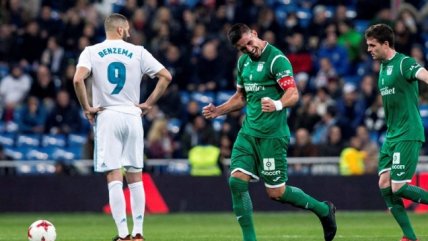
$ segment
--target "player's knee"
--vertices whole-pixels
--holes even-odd
[[[393,183],[391,186],[391,187],[393,194],[400,194],[399,191],[405,184],[406,183]]]
[[[284,193],[284,188],[267,188],[267,193],[269,198],[276,201],[280,200]]]
[[[248,182],[239,178],[238,178],[231,176],[229,179],[229,186],[232,192],[243,192],[248,190]]]

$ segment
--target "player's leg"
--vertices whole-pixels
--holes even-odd
[[[416,236],[410,221],[407,214],[401,197],[394,195],[392,191],[391,184],[391,170],[394,161],[396,164],[393,165],[401,165],[399,156],[393,154],[395,146],[388,142],[385,142],[382,146],[380,153],[379,159],[379,163],[378,168],[380,177],[379,178],[379,187],[383,198],[388,208],[396,221],[400,227],[402,231],[404,236],[412,240],[416,240]]]
[[[287,171],[287,162],[286,158],[288,143],[288,138],[270,138],[260,140],[260,151],[262,163],[259,165],[261,176],[265,183],[266,189],[269,197],[274,200],[283,203],[287,203],[299,208],[311,210],[313,212],[319,217],[323,225],[324,231],[325,240],[332,240],[334,237],[337,229],[334,214],[335,210],[334,205],[319,201],[307,194],[299,188],[287,185],[286,182],[288,180]]]
[[[391,172],[392,192],[396,195],[400,197],[408,199],[419,203],[428,204],[428,192],[425,190],[416,186],[409,184],[414,175],[416,171],[416,167],[418,162],[419,154],[422,143],[418,141],[405,141],[397,144],[395,149],[392,168]]]
[[[143,152],[144,148],[144,136],[141,116],[128,115],[125,120],[127,123],[127,131],[124,132],[122,141],[124,145],[122,157],[122,165],[126,167],[126,178],[130,192],[131,206],[133,222],[132,236],[134,241],[143,241],[143,228],[145,209],[145,194],[143,186],[142,177],[143,160],[144,154]]]
[[[131,201],[130,199],[133,220],[133,224],[132,235],[134,241],[143,241],[143,226],[145,210],[145,194],[143,186],[142,177],[142,173],[141,169],[128,168],[127,171],[126,177],[128,185],[130,191],[130,195]]]
[[[256,241],[256,237],[255,232],[253,221],[253,208],[251,199],[249,194],[248,187],[250,176],[246,174],[239,171],[235,171],[231,176],[229,180],[229,184],[232,196],[233,210],[236,216],[237,220],[240,225],[243,235],[243,241]]]
[[[253,151],[254,142],[254,138],[241,134],[239,134],[236,140],[232,151],[231,164],[231,176],[229,179],[229,185],[232,196],[233,210],[235,214],[242,231],[244,241],[256,241],[256,236],[253,221],[253,210],[252,203],[248,189],[248,185],[251,178],[258,179],[256,175],[257,171],[255,167],[254,150]]]
[[[125,199],[123,191],[123,178],[122,174],[121,169],[117,169],[109,172],[108,171],[107,178],[109,194],[109,203],[111,208],[112,216],[117,226],[118,234],[117,240],[130,240],[128,226],[127,227],[126,204]]]
[[[118,232],[118,237],[114,238],[117,240],[130,240],[128,226],[127,227],[126,205],[123,190],[123,176],[121,171],[122,167],[120,161],[121,157],[122,145],[121,139],[115,134],[117,133],[116,129],[121,127],[121,123],[116,112],[109,110],[105,110],[98,114],[94,128],[94,139],[95,143],[94,158],[94,167],[96,172],[107,172],[107,178],[109,197],[109,201],[113,218],[116,224]]]

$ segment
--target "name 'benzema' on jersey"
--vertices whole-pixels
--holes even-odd
[[[117,48],[113,47],[114,48],[106,48],[97,53],[99,54],[99,56],[103,58],[105,56],[111,54],[118,54],[127,56],[128,58],[132,58],[133,54],[132,52],[126,49],[121,48]]]

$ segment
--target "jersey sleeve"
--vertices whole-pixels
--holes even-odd
[[[406,57],[408,58],[406,58],[402,60],[401,69],[402,74],[405,78],[407,80],[413,81],[417,80],[416,75],[416,74],[422,67],[421,65],[416,62],[414,58]]]
[[[143,74],[147,74],[150,78],[154,78],[157,73],[164,68],[166,68],[155,58],[154,58],[152,54],[148,52],[144,47],[142,50],[142,54],[141,69]]]
[[[78,62],[77,67],[84,67],[90,70],[92,70],[92,67],[90,55],[90,51],[88,47],[85,47],[85,48],[80,55]]]
[[[283,55],[278,55],[273,58],[270,68],[271,73],[273,74],[275,79],[277,82],[281,79],[288,76],[292,77],[293,76],[293,72],[291,64],[289,60]]]

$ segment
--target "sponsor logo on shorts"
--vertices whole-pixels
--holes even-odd
[[[406,173],[404,172],[400,172],[402,173],[398,173],[397,176],[400,177]]]
[[[267,171],[271,171],[275,170],[275,162],[274,158],[264,158],[263,161],[263,170]]]
[[[392,169],[397,170],[405,170],[405,165],[392,165]]]
[[[262,171],[261,173],[266,176],[273,176],[280,175],[281,173],[281,171],[277,170],[275,171]]]
[[[391,164],[400,164],[400,154],[399,152],[395,152],[394,154],[393,152],[393,163]]]

